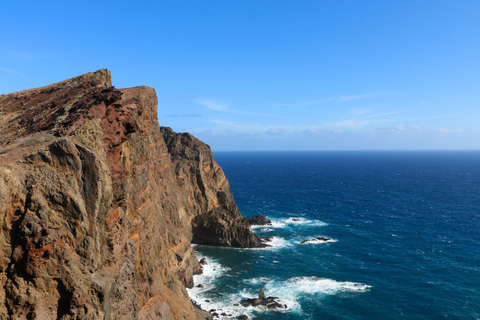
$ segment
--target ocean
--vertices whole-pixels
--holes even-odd
[[[242,214],[248,218],[262,213],[273,221],[273,225],[252,228],[258,235],[270,237],[271,247],[264,249],[233,249],[195,245],[199,258],[206,257],[207,264],[202,275],[195,276],[195,283],[204,285],[189,290],[190,297],[207,310],[215,309],[222,319],[234,319],[241,314],[256,319],[480,319],[480,151],[419,151],[413,152],[385,151],[325,152],[215,152],[214,156],[230,181],[231,191]],[[237,305],[242,299],[257,297],[260,288],[264,288],[267,296],[277,296],[288,309],[281,311],[271,311]],[[302,242],[324,236],[332,240]]]

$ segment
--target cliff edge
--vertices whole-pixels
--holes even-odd
[[[250,231],[248,222],[239,213],[222,170],[215,162],[209,147],[189,134],[178,134],[167,128],[160,128],[157,117],[157,98],[154,90],[145,86],[119,90],[113,87],[109,70],[101,70],[44,87],[0,96],[0,286],[0,319],[202,319],[206,316],[194,308],[185,289],[193,285],[192,274],[202,271],[190,243],[240,247],[262,247],[259,237]]]

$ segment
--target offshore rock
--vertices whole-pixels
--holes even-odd
[[[196,309],[190,301],[185,286],[193,287],[193,274],[202,270],[191,244],[191,239],[209,239],[204,243],[228,246],[257,246],[259,238],[248,230],[248,224],[238,211],[228,188],[228,182],[215,162],[207,146],[189,135],[177,135],[170,130],[160,129],[157,118],[157,98],[154,90],[145,86],[119,90],[113,87],[109,70],[101,70],[47,86],[0,96],[0,319],[203,319],[207,315]],[[168,148],[164,139],[166,130],[170,139]],[[188,137],[189,141],[177,137]],[[198,232],[212,232],[207,235]]]
[[[265,293],[263,289],[260,289],[258,298],[252,298],[243,300],[239,303],[243,306],[246,307],[254,306],[252,307],[261,306],[262,306],[268,310],[285,309],[287,308],[287,306],[279,303],[277,300],[280,298],[276,297],[269,297],[267,298]]]
[[[251,225],[271,225],[272,223],[273,222],[265,217],[267,216],[263,215],[259,214],[260,215],[257,215],[248,219],[248,221],[250,224]]]

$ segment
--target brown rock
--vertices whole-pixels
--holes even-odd
[[[272,224],[271,220],[267,219],[265,215],[264,215],[258,214],[260,215],[257,215],[248,219],[248,221],[250,224],[251,225],[270,225]]]
[[[267,298],[265,292],[263,288],[262,287],[259,291],[259,299],[262,300],[266,300]]]
[[[169,129],[160,129],[157,120],[157,101],[155,91],[147,86],[119,90],[112,87],[109,70],[101,70],[48,86],[0,96],[0,285],[0,319],[185,319],[204,319],[206,314],[194,309],[184,286],[193,286],[192,274],[202,269],[191,246],[192,235],[197,242],[226,246],[258,246],[258,237],[249,230],[246,221],[238,212],[223,172],[214,161],[208,146],[187,134],[178,135]]]
[[[283,305],[276,301],[280,298],[276,297],[267,297],[264,290],[261,288],[259,292],[258,298],[254,298],[242,300],[240,304],[245,307],[253,306],[254,307],[259,306],[263,306],[267,308],[269,310],[281,309],[285,309],[288,307],[285,305]]]
[[[230,186],[222,170],[215,161],[209,146],[203,143],[188,133],[177,134],[170,129],[162,126],[161,130],[170,155],[181,193],[188,195],[188,206],[193,215],[192,223],[193,243],[218,246],[247,247],[265,247],[257,235],[250,231],[248,221],[240,214],[230,191]]]

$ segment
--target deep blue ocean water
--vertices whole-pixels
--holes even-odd
[[[260,235],[273,237],[269,249],[246,250],[196,246],[198,257],[206,257],[208,264],[203,275],[196,277],[195,282],[204,284],[204,288],[195,288],[189,291],[193,298],[206,309],[217,309],[217,313],[233,314],[223,319],[230,319],[243,313],[254,319],[480,319],[480,152],[425,152],[216,152],[215,158],[229,179],[233,195],[242,214],[247,217],[263,214],[274,221],[273,225],[253,229]],[[264,288],[268,296],[279,296],[289,309],[283,312],[233,306],[242,299],[256,297],[260,288]],[[319,236],[330,237],[332,242],[307,244],[299,243]]]

